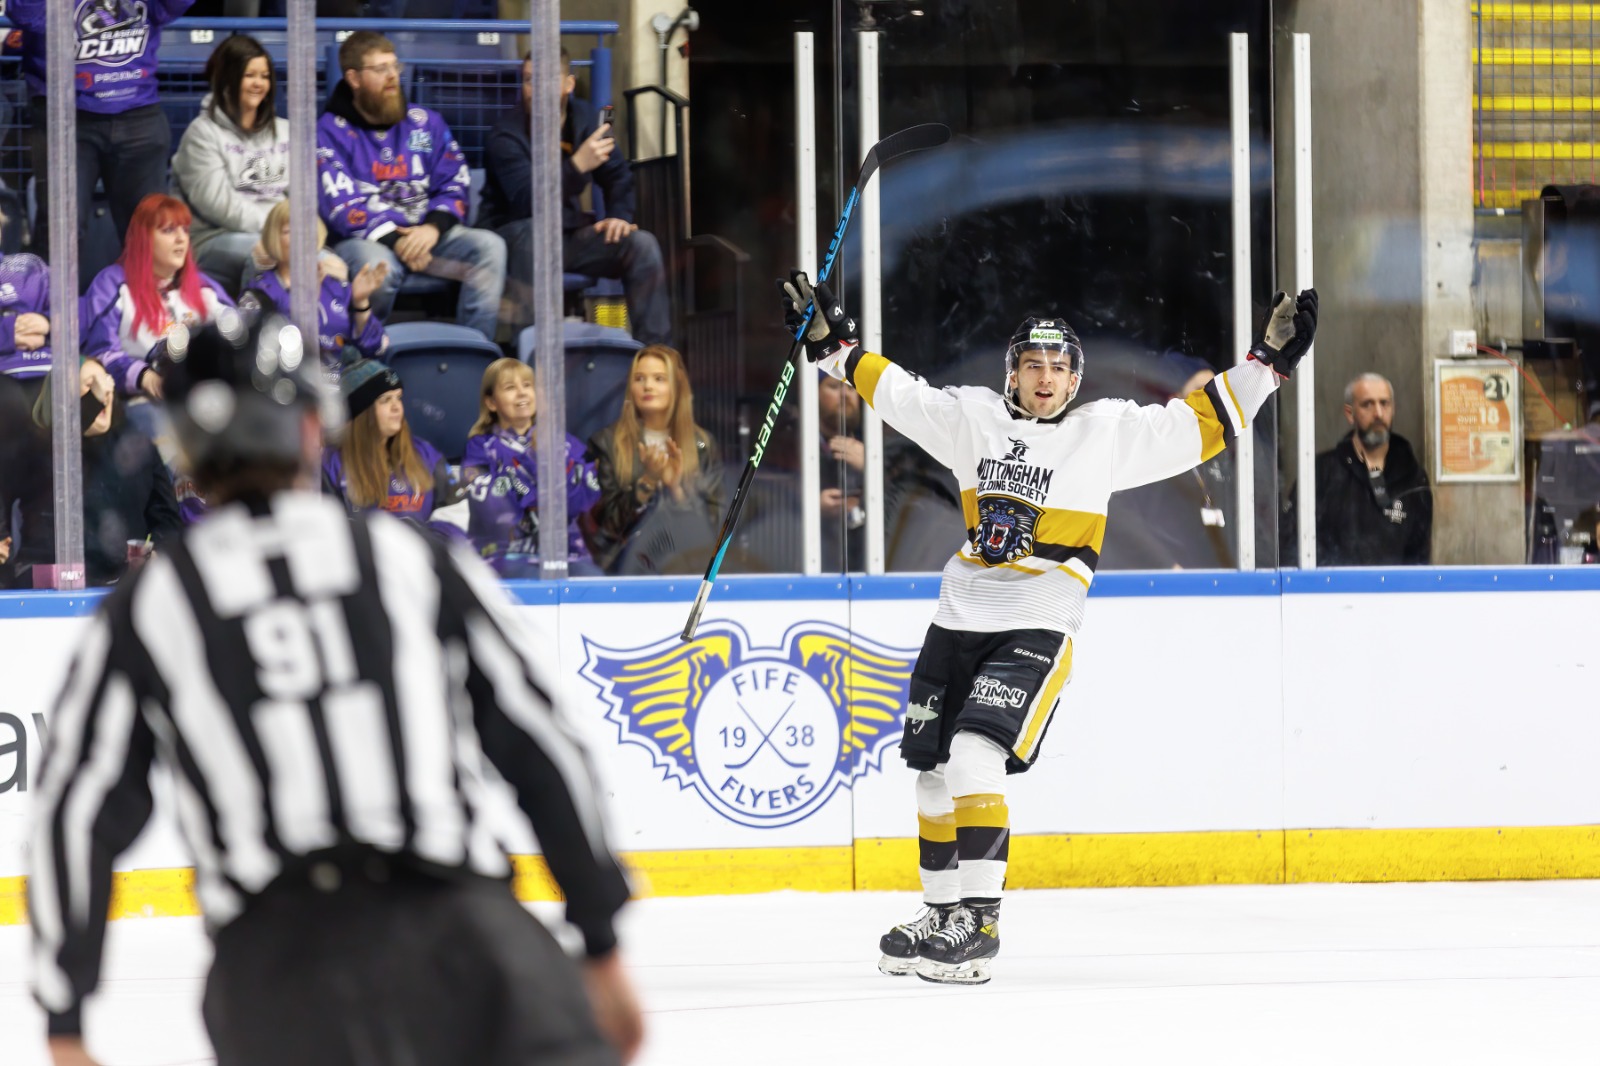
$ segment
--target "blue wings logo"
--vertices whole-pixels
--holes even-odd
[[[838,790],[881,766],[883,754],[900,736],[915,651],[883,646],[826,623],[808,622],[790,628],[777,648],[753,647],[744,629],[733,622],[704,625],[698,638],[687,644],[672,636],[646,647],[615,649],[584,638],[586,657],[580,675],[597,688],[621,742],[646,748],[665,779],[695,790],[708,805],[732,822],[755,827],[791,826],[817,812]]]

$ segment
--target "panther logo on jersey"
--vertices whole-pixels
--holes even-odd
[[[643,747],[666,780],[693,791],[719,815],[738,824],[760,828],[792,825],[819,811],[836,792],[881,766],[883,755],[901,736],[916,651],[885,647],[826,623],[809,622],[790,627],[777,647],[756,647],[737,623],[706,623],[697,639],[685,645],[676,634],[641,648],[611,649],[585,638],[586,660],[579,674],[596,687],[621,744]]]
[[[980,500],[978,508],[979,524],[972,546],[974,551],[988,565],[992,566],[1014,561],[1032,554],[1035,541],[1035,529],[1042,512],[1037,508],[1022,501],[1006,497],[986,497]]]

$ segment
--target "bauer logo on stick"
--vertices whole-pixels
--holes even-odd
[[[802,623],[789,629],[778,647],[753,647],[741,626],[712,622],[690,643],[672,637],[634,649],[612,649],[585,639],[586,661],[579,674],[597,687],[621,743],[649,750],[653,764],[681,789],[692,789],[725,819],[752,827],[778,827],[802,821],[824,806],[835,792],[880,766],[883,752],[899,741],[916,651],[886,647],[821,622]]]

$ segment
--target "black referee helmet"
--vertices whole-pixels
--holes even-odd
[[[166,351],[151,364],[163,367],[164,395],[187,471],[198,478],[216,478],[253,466],[298,466],[302,457],[302,421],[307,410],[319,414],[325,437],[336,433],[343,425],[341,404],[323,379],[318,350],[308,349],[299,330],[277,313],[246,317],[231,308],[224,308],[214,322],[192,333],[177,326],[166,340]]]

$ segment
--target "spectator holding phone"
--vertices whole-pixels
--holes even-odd
[[[142,559],[178,533],[182,524],[171,478],[150,437],[124,419],[110,376],[94,361],[82,361],[79,372],[85,560],[88,584],[98,586],[116,583],[127,571],[131,557]],[[31,567],[55,563],[54,509],[56,502],[52,476],[50,428],[53,410],[47,378],[32,412],[31,457],[24,461],[24,480],[11,507],[13,543],[10,562],[14,573],[3,584],[33,585]]]
[[[646,344],[670,344],[671,320],[664,266],[656,237],[634,224],[634,191],[631,168],[616,148],[609,108],[602,116],[590,103],[575,96],[570,54],[563,48],[561,112],[563,267],[568,272],[622,280],[634,337]],[[485,146],[487,178],[480,224],[501,234],[507,246],[507,294],[523,325],[530,319],[532,300],[531,102],[533,91],[531,59],[523,59],[521,109],[508,112],[489,134]],[[582,195],[593,183],[602,194],[606,217],[597,218],[582,207]]]

